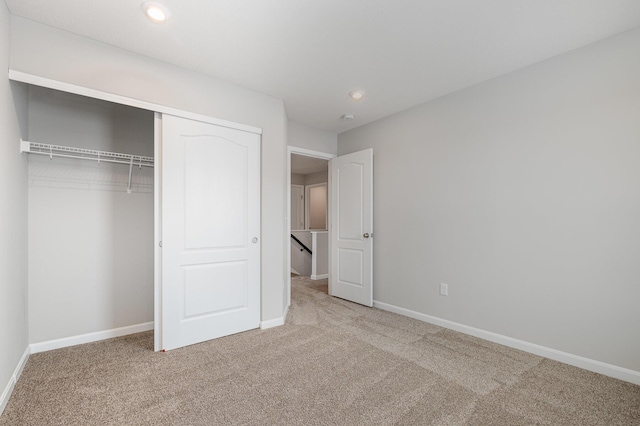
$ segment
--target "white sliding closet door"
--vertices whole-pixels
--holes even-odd
[[[161,348],[168,350],[259,327],[260,314],[260,136],[253,133],[163,114],[162,119],[162,285]]]

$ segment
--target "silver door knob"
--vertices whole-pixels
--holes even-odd
[[[258,242],[258,238],[257,237],[253,237],[252,240],[252,241],[254,244]]]
[[[370,234],[368,233],[364,233],[363,236],[365,238],[369,238],[370,236]]]

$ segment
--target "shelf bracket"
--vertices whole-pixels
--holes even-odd
[[[131,183],[132,179],[133,161],[133,156],[131,156],[130,161],[130,165],[128,182],[128,186],[127,193],[130,194],[131,194]]]

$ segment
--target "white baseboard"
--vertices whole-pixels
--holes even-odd
[[[152,330],[154,329],[154,323],[152,322],[145,323],[97,332],[53,340],[37,343],[33,343],[30,345],[31,353],[36,353],[88,343],[136,333]]]
[[[274,319],[265,321],[261,321],[260,326],[261,329],[267,329],[279,326],[284,325],[284,317]]]
[[[296,270],[294,268],[290,268],[290,272],[295,274],[298,275],[303,275],[301,274]]]
[[[311,275],[310,279],[311,278],[313,280],[318,280],[327,278],[330,276],[327,274],[322,274],[320,275]]]
[[[0,396],[0,414],[1,416],[8,402],[18,380],[26,364],[30,354],[30,350],[29,346],[27,346],[14,371],[8,383]]]
[[[595,360],[590,359],[557,350],[484,330],[410,310],[374,300],[374,307],[449,329],[497,343],[577,367],[635,384],[640,386],[640,372]]]
[[[285,320],[288,313],[289,307],[287,306],[284,311],[283,316],[275,319],[265,321],[261,321],[260,326],[261,329],[267,329],[283,325],[285,324]]]

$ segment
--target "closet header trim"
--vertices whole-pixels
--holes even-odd
[[[262,135],[262,129],[257,127],[215,118],[149,102],[72,84],[10,69],[8,73],[9,80],[43,87],[88,97],[147,110],[204,122],[230,128]]]

